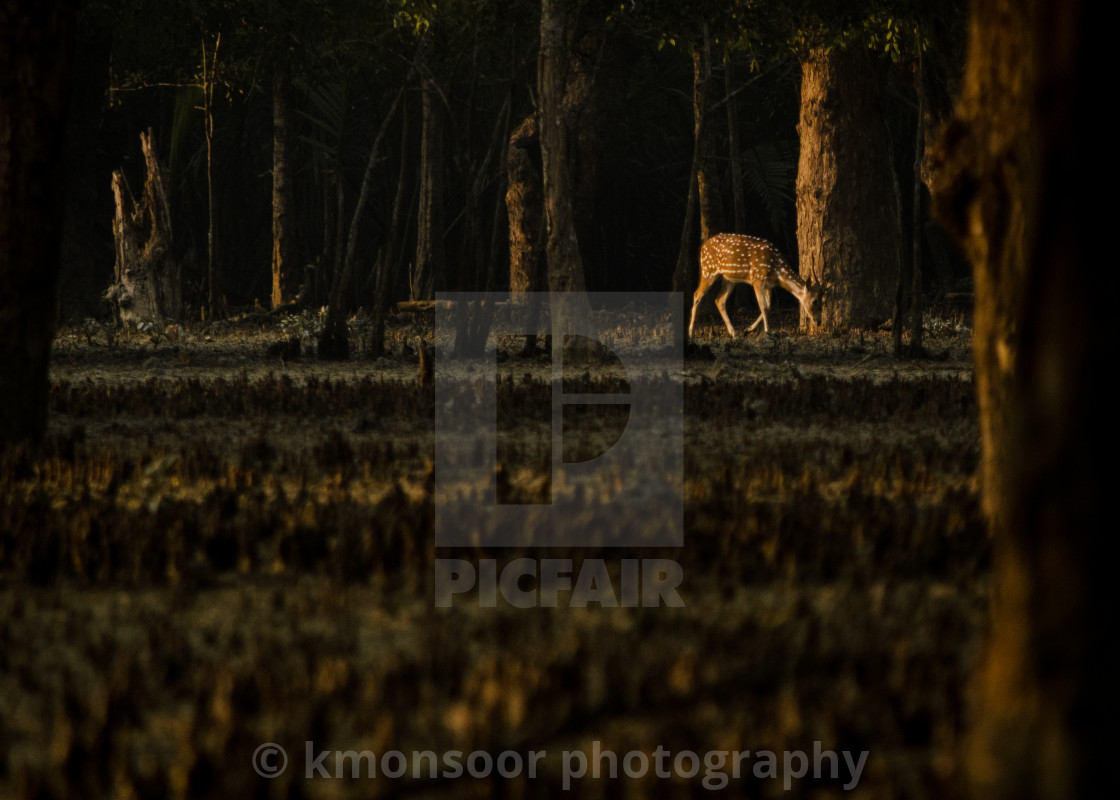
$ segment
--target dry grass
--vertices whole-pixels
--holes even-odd
[[[988,580],[988,547],[977,504],[977,439],[967,331],[950,323],[930,329],[936,362],[898,363],[888,357],[889,334],[813,337],[785,334],[727,342],[706,327],[712,359],[689,360],[679,380],[685,384],[685,546],[678,550],[560,550],[546,555],[572,559],[671,556],[685,568],[684,608],[487,609],[470,602],[434,609],[431,477],[433,396],[416,382],[416,348],[426,335],[422,321],[394,319],[388,359],[330,364],[265,356],[269,345],[302,333],[252,322],[114,341],[78,329],[62,332],[53,371],[51,436],[41,452],[9,452],[0,466],[0,797],[544,796],[559,793],[559,752],[599,741],[613,750],[810,749],[815,739],[830,748],[871,751],[856,797],[938,797],[953,793],[966,681],[982,631]],[[339,750],[548,750],[537,781],[303,781],[304,741]],[[515,494],[540,492],[532,447],[548,363],[513,359],[498,399]],[[582,781],[581,795],[676,796],[703,792],[698,782]],[[250,767],[254,748],[266,740],[283,744],[297,764],[278,780],[264,782]],[[737,795],[783,795],[780,782],[745,777],[727,790]],[[793,796],[843,795],[836,782],[795,781]],[[439,557],[513,559],[524,551],[439,550]],[[591,373],[574,384],[584,391],[602,379]]]

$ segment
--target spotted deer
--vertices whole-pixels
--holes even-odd
[[[775,246],[766,240],[746,235],[724,233],[712,236],[703,243],[700,252],[701,278],[694,296],[689,331],[691,339],[697,309],[703,298],[719,278],[723,277],[724,287],[716,300],[716,305],[732,338],[737,337],[726,310],[726,303],[737,283],[749,283],[753,286],[761,314],[748,330],[753,331],[761,321],[765,332],[769,332],[767,313],[770,307],[770,294],[773,287],[780,286],[795,296],[808,316],[817,324],[811,308],[819,295],[819,290],[805,284],[789,265]]]

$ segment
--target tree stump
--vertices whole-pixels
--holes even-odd
[[[145,189],[138,203],[133,196],[123,172],[119,169],[112,174],[112,185],[115,201],[114,233],[116,257],[114,282],[105,293],[105,298],[112,303],[119,323],[153,322],[159,324],[179,320],[181,315],[181,273],[172,250],[172,231],[166,179],[156,153],[151,128],[140,136],[146,171]]]

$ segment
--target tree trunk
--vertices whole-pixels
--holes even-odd
[[[968,64],[956,114],[942,138],[934,172],[938,215],[962,243],[975,268],[974,346],[980,418],[982,501],[993,539],[995,569],[990,640],[974,689],[973,726],[962,755],[976,796],[990,798],[1060,798],[1116,795],[1118,786],[1112,751],[1120,667],[1112,640],[1115,567],[1105,548],[1114,536],[1113,477],[1103,465],[1114,459],[1115,409],[1097,377],[1114,362],[1111,313],[1115,298],[1115,271],[1099,268],[1100,254],[1110,252],[1112,233],[1090,211],[1098,201],[1078,184],[1106,151],[1093,63],[1111,29],[1099,4],[1039,0],[980,0],[972,4]]]
[[[506,202],[509,224],[510,270],[510,292],[515,301],[523,298],[525,293],[543,290],[546,285],[543,254],[545,239],[545,231],[543,211],[543,190],[538,119],[535,112],[520,123],[510,137],[507,159],[507,181]]]
[[[181,318],[181,272],[173,254],[171,221],[167,183],[157,156],[152,131],[140,135],[146,173],[143,195],[139,202],[135,202],[122,171],[115,171],[111,180],[115,203],[114,234],[116,249],[115,282],[106,293],[121,323],[153,322],[160,325]]]
[[[370,356],[376,358],[385,354],[385,339],[384,335],[389,293],[392,289],[393,273],[397,261],[398,241],[400,236],[401,214],[405,193],[406,170],[408,165],[409,123],[408,106],[406,101],[402,107],[402,118],[400,156],[396,189],[385,241],[379,253],[376,265],[373,283],[372,336],[370,347]]]
[[[801,277],[824,287],[820,323],[823,330],[875,327],[891,318],[901,245],[897,180],[894,171],[889,138],[880,107],[885,75],[865,48],[854,45],[852,50],[813,48],[802,61],[800,131],[800,157],[797,180],[798,235]]]
[[[565,34],[569,49],[564,91],[563,110],[568,133],[573,215],[585,276],[604,276],[611,265],[603,258],[608,247],[601,239],[617,235],[616,231],[605,231],[599,217],[598,189],[603,156],[617,127],[615,123],[618,108],[625,100],[627,69],[632,62],[632,40],[625,35],[608,29],[589,14],[572,16],[566,24]],[[605,283],[604,277],[591,283]]]
[[[216,311],[216,304],[220,298],[216,290],[217,272],[215,245],[214,195],[213,178],[213,137],[214,129],[213,106],[213,93],[217,51],[220,46],[220,33],[215,38],[214,48],[208,59],[205,36],[202,42],[202,59],[204,131],[206,148],[208,228],[207,233],[207,318],[213,321]]]
[[[291,295],[293,277],[297,274],[292,245],[291,222],[291,210],[293,203],[293,193],[288,171],[288,140],[290,121],[291,74],[287,61],[281,56],[274,65],[273,82],[273,205],[272,227],[273,231],[271,306],[277,308],[284,304],[284,297]]]
[[[27,2],[0,4],[0,106],[0,388],[0,448],[21,441],[41,442],[46,430],[49,356],[55,325],[55,302],[64,197],[62,159],[70,74],[75,4],[63,2]]]
[[[541,111],[540,138],[542,154],[545,219],[547,228],[548,287],[551,292],[583,292],[585,288],[584,272],[573,215],[569,132],[564,104],[567,69],[569,61],[567,29],[571,22],[563,10],[563,0],[542,0],[541,39],[538,67],[538,87]]]
[[[913,177],[912,216],[912,273],[910,337],[909,349],[911,356],[917,357],[921,354],[923,346],[922,313],[922,243],[923,235],[922,214],[923,186],[921,179],[921,168],[924,139],[925,109],[925,94],[923,88],[921,42],[920,35],[916,35],[918,52],[914,80],[918,106],[916,117],[915,150]]]
[[[317,307],[326,304],[329,300],[329,291],[339,267],[338,255],[342,234],[340,218],[343,206],[338,171],[332,168],[323,171],[323,240],[322,249],[318,264],[312,277],[311,305]]]
[[[695,135],[698,141],[697,188],[700,213],[700,232],[701,242],[725,230],[724,214],[719,177],[720,168],[717,163],[715,126],[710,114],[711,76],[711,50],[707,26],[705,23],[701,39],[694,44],[692,51],[694,75],[694,107]]]
[[[323,359],[345,359],[350,354],[346,318],[347,308],[343,301],[343,293],[352,282],[361,220],[365,210],[372,181],[373,172],[379,157],[381,144],[405,90],[401,87],[382,121],[371,147],[351,222],[342,268],[336,276],[332,287],[327,318],[318,342],[318,356]]]
[[[540,122],[545,220],[547,228],[547,269],[553,337],[552,352],[554,363],[559,363],[559,352],[576,354],[566,345],[564,332],[580,325],[590,312],[582,260],[572,207],[573,197],[570,156],[570,133],[564,106],[566,75],[570,56],[567,51],[568,33],[573,22],[573,14],[564,12],[564,0],[542,0],[541,39],[538,61],[538,92],[540,99]],[[576,350],[581,346],[572,340]]]
[[[433,300],[435,288],[443,285],[446,268],[443,209],[444,129],[445,110],[434,82],[426,78],[423,82],[420,181],[421,179],[418,218],[417,243],[412,299]]]

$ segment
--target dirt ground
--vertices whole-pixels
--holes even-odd
[[[361,318],[350,325],[356,355],[344,363],[320,363],[311,352],[319,314],[267,321],[262,314],[215,325],[118,334],[93,322],[61,330],[53,359],[50,431],[45,448],[0,457],[0,798],[549,796],[954,797],[968,686],[984,631],[990,551],[979,511],[976,478],[978,451],[968,320],[945,313],[928,319],[926,360],[894,360],[889,331],[806,336],[788,310],[772,319],[773,333],[730,339],[708,314],[682,367],[656,377],[683,395],[683,547],[437,548],[433,538],[436,390],[420,379],[418,347],[431,338],[431,317],[398,315],[389,321],[389,356],[374,361],[361,355],[368,332]],[[575,591],[560,591],[556,607],[484,606],[477,593],[437,608],[436,559],[494,563],[496,572],[523,557],[569,560],[573,583],[584,566],[603,564],[613,588],[623,586],[629,560],[666,559],[681,565],[680,607],[569,607]],[[550,361],[503,352],[499,361],[500,492],[536,503],[561,489],[540,478]],[[602,449],[619,435],[605,415],[584,420],[587,447]],[[462,753],[463,775],[443,766],[432,779],[419,752]],[[667,467],[643,455],[618,480],[628,486]],[[603,391],[612,374],[592,369],[574,379],[582,392]],[[350,776],[360,750],[376,756],[376,778]],[[267,743],[284,748],[289,764],[269,778],[281,757]],[[857,775],[846,760],[867,752]]]

